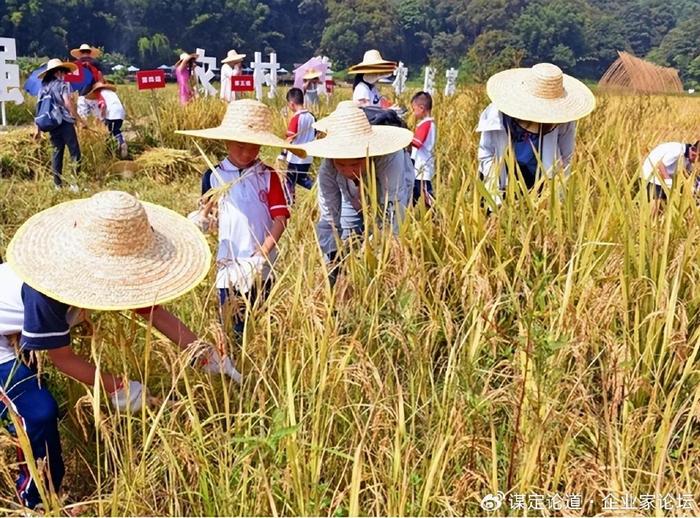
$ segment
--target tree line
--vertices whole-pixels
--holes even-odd
[[[413,68],[430,63],[441,67],[459,66],[463,75],[479,82],[498,69],[544,61],[552,62],[578,77],[598,79],[616,57],[616,50],[626,50],[662,65],[678,68],[687,87],[700,86],[700,0],[385,0],[165,0],[4,0],[0,5],[0,36],[15,37],[22,55],[66,56],[67,50],[85,42],[103,47],[112,58],[145,67],[173,63],[180,51],[204,47],[208,54],[222,57],[230,47],[246,53],[276,51],[282,64],[291,66],[321,52],[332,57],[337,70],[360,60],[365,49],[378,48],[387,58],[400,59]]]

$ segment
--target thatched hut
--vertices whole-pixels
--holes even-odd
[[[660,66],[645,60],[636,57],[626,52],[618,52],[619,57],[608,69],[599,82],[600,89],[619,90],[640,93],[683,93],[683,85],[676,69]]]

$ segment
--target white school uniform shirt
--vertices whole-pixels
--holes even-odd
[[[663,164],[671,178],[665,181],[668,186],[672,186],[672,179],[677,172],[681,163],[687,171],[690,167],[690,162],[685,156],[686,144],[677,142],[667,142],[659,145],[651,151],[644,161],[642,168],[641,177],[646,181],[658,185],[662,185],[661,180],[661,174],[658,170],[658,165]]]
[[[99,92],[105,104],[105,120],[124,120],[126,117],[126,113],[124,107],[116,93],[107,89],[103,89]]]
[[[412,142],[412,150],[411,157],[414,161],[415,175],[415,180],[431,181],[434,175],[435,167],[435,145],[437,137],[437,132],[436,125],[432,117],[425,117],[417,125]]]
[[[8,265],[6,262],[0,265],[0,364],[15,360],[16,356],[14,348],[11,345],[8,336],[22,332],[24,317],[24,306],[21,295],[21,290],[23,282]]]
[[[315,120],[314,116],[306,109],[301,109],[295,113],[289,123],[287,133],[287,138],[296,135],[292,140],[290,144],[297,145],[304,144],[315,140],[315,131],[313,127]],[[291,164],[311,164],[314,157],[308,156],[302,159],[289,151],[287,153],[287,161]]]
[[[381,95],[379,91],[375,85],[369,86],[365,82],[361,82],[353,89],[353,95],[352,100],[357,102],[358,101],[367,100],[370,102],[368,104],[372,106],[380,106]]]
[[[234,166],[227,158],[221,162],[217,168],[217,174],[211,174],[211,187],[215,188],[230,184],[226,192],[219,201],[219,216],[216,288],[228,288],[235,284],[239,276],[235,260],[251,258],[268,235],[275,217],[282,216],[289,217],[289,211],[283,189],[277,173],[259,161],[246,169],[241,170]],[[269,262],[263,266],[262,275],[263,280],[267,279],[277,255],[276,247],[268,256]]]

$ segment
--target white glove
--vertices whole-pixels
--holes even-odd
[[[241,384],[241,375],[235,368],[231,359],[227,355],[222,358],[218,350],[215,346],[211,345],[204,352],[203,357],[202,370],[207,373],[212,374],[224,374],[228,376],[239,385]]]
[[[254,284],[256,279],[262,272],[266,261],[264,257],[257,255],[247,258],[238,258],[226,267],[228,272],[228,284],[232,286],[242,294],[248,293]]]
[[[114,408],[121,411],[126,411],[127,407],[132,413],[140,410],[142,406],[142,394],[145,389],[142,384],[136,381],[129,381],[129,383],[110,395],[111,401]]]

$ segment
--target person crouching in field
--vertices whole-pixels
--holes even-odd
[[[666,189],[671,189],[674,177],[679,170],[689,171],[700,159],[699,151],[700,141],[693,143],[667,142],[659,145],[652,150],[646,158],[642,166],[641,177],[646,186],[647,195],[652,204],[652,215],[657,215],[660,211],[662,204],[667,198]]]
[[[247,299],[251,305],[260,298],[266,298],[272,283],[272,268],[277,255],[277,244],[286,227],[290,214],[281,180],[277,172],[262,162],[259,157],[261,146],[284,148],[305,157],[304,152],[295,146],[291,146],[273,133],[272,112],[267,106],[255,100],[244,99],[230,102],[220,126],[206,129],[178,131],[177,133],[198,137],[226,141],[227,157],[214,168],[206,171],[202,179],[202,195],[209,199],[194,219],[200,223],[203,231],[211,227],[202,223],[209,220],[214,205],[218,206],[218,241],[216,285],[218,289],[222,320],[225,324],[231,314],[235,333],[239,336],[244,332],[245,314],[242,308],[233,312],[234,304]]]
[[[292,145],[300,145],[313,141],[315,137],[315,131],[313,127],[316,118],[304,106],[304,92],[298,88],[291,88],[286,95],[288,109],[293,113],[288,125],[286,139]],[[297,184],[308,190],[313,187],[313,181],[309,173],[313,159],[309,156],[301,158],[289,151],[279,157],[287,162],[287,185],[290,201],[295,201],[295,188]]]
[[[414,170],[406,148],[411,142],[413,135],[409,129],[385,125],[371,125],[365,112],[352,101],[342,101],[329,116],[318,121],[314,126],[326,136],[301,146],[309,155],[323,158],[318,174],[320,216],[317,226],[317,234],[321,248],[329,261],[334,262],[338,251],[338,241],[344,241],[354,235],[364,233],[364,213],[367,206],[367,194],[375,191],[378,210],[378,226],[390,229],[396,234],[407,207],[410,203],[414,182]],[[331,272],[331,282],[337,273],[334,267]],[[378,110],[391,113],[391,110]]]
[[[101,82],[96,82],[86,97],[89,100],[95,100],[98,104],[100,117],[104,122],[112,136],[116,140],[120,158],[126,159],[128,155],[128,148],[121,130],[126,114],[124,107],[116,92],[116,86]]]
[[[59,190],[62,186],[62,176],[64,151],[67,146],[74,164],[74,172],[76,177],[80,166],[81,154],[75,123],[79,120],[84,126],[84,123],[77,113],[69,85],[65,78],[66,73],[76,70],[76,65],[56,59],[51,59],[42,73],[38,74],[38,78],[42,81],[37,108],[39,111],[44,103],[44,99],[49,100],[53,108],[52,113],[54,117],[58,117],[58,125],[49,130],[50,140],[53,147],[52,164],[54,187]],[[34,134],[34,139],[39,139],[41,135],[38,119],[43,114],[37,113],[37,123]],[[70,189],[77,192],[77,185],[72,184]]]
[[[529,68],[519,68],[498,72],[487,81],[487,93],[492,102],[482,113],[476,131],[481,134],[478,152],[479,172],[493,203],[500,206],[510,177],[521,176],[527,190],[533,188],[542,175],[552,178],[560,169],[568,176],[576,142],[576,121],[592,112],[596,104],[594,95],[586,85],[574,78],[565,74],[556,66],[545,62]],[[513,163],[517,170],[508,170],[508,163]]]
[[[431,207],[434,200],[434,194],[432,180],[435,169],[435,148],[437,137],[437,129],[432,114],[432,97],[429,93],[421,91],[414,95],[411,101],[412,110],[417,122],[417,124],[412,142],[412,152],[411,157],[413,161],[415,170],[415,178],[413,192],[413,205],[422,199],[427,207]]]
[[[101,371],[93,364],[76,354],[71,347],[71,327],[87,319],[87,310],[133,310],[180,347],[185,348],[197,342],[197,337],[178,319],[158,304],[173,300],[194,288],[208,273],[211,257],[206,241],[198,229],[183,217],[163,207],[140,201],[126,193],[107,190],[85,199],[62,203],[36,214],[24,223],[12,238],[7,250],[7,262],[0,265],[0,418],[14,434],[26,433],[34,461],[47,467],[43,483],[33,479],[25,460],[30,452],[18,448],[20,468],[16,489],[23,505],[33,509],[42,502],[38,485],[60,491],[64,469],[58,425],[58,405],[41,379],[34,354],[45,351],[49,360],[61,373],[92,387],[97,378],[117,411],[137,412],[147,400],[147,391],[141,383]],[[228,358],[223,356],[211,345],[203,350],[201,364],[207,372],[225,374],[240,382],[240,376]]]

